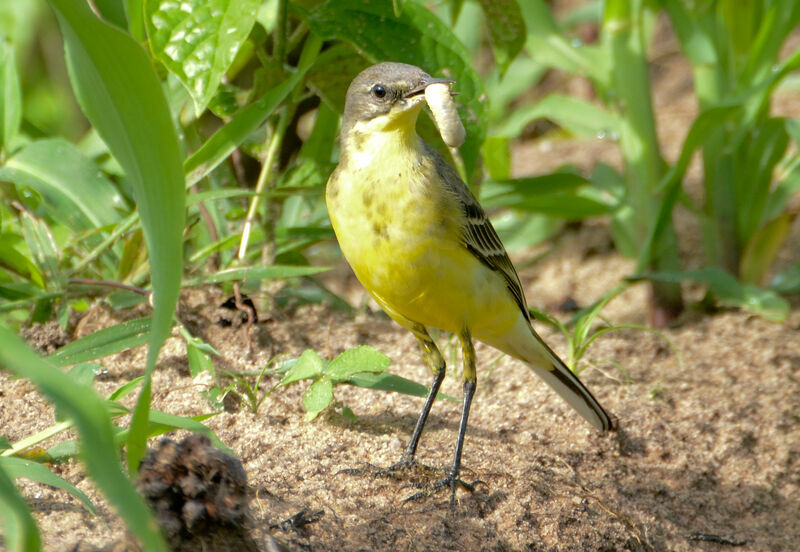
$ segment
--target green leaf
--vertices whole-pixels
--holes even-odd
[[[186,340],[188,362],[190,370],[190,373],[193,378],[203,372],[207,372],[213,375],[214,371],[213,364],[210,355],[199,347],[193,340]]]
[[[574,135],[594,138],[603,137],[616,138],[619,134],[619,123],[616,116],[602,108],[580,99],[570,96],[554,93],[546,96],[539,102],[525,106],[515,111],[515,115],[493,131],[497,135],[511,138],[519,136],[523,131],[526,125],[538,119],[547,119],[557,124]]]
[[[517,0],[478,0],[484,12],[496,63],[502,78],[511,62],[515,59],[525,45],[526,33],[525,23]]]
[[[333,401],[333,383],[328,379],[324,377],[311,384],[311,385],[304,394],[303,401],[305,407],[307,411],[306,420],[311,421]]]
[[[312,32],[327,40],[342,40],[353,45],[358,52],[373,62],[391,60],[408,63],[422,68],[433,76],[443,76],[457,80],[454,88],[459,94],[457,102],[461,119],[465,127],[467,136],[465,144],[460,148],[469,176],[475,170],[481,145],[486,133],[485,125],[487,106],[487,100],[481,77],[472,68],[470,55],[449,27],[427,8],[414,2],[403,3],[401,16],[396,17],[389,2],[364,2],[360,0],[329,0],[311,11],[308,22]]]
[[[491,136],[486,139],[483,144],[481,150],[484,163],[492,180],[497,181],[505,180],[510,178],[511,166],[511,158],[508,138],[500,136]]]
[[[22,96],[19,78],[16,67],[15,48],[4,41],[0,33],[0,152],[10,153],[22,119]]]
[[[661,196],[657,215],[651,224],[649,233],[644,244],[639,251],[636,271],[640,272],[650,265],[655,253],[656,246],[660,243],[665,232],[670,227],[672,220],[672,211],[681,191],[681,184],[694,152],[703,145],[706,139],[722,125],[737,113],[741,114],[741,104],[737,102],[718,105],[703,112],[695,119],[683,143],[679,157],[676,162],[664,176],[659,184],[658,190]]]
[[[177,429],[185,429],[189,431],[207,436],[217,448],[223,450],[226,454],[235,455],[235,453],[221,441],[214,431],[201,423],[201,420],[207,419],[217,414],[214,413],[190,417],[179,416],[155,410],[150,411],[150,426],[148,432],[148,436],[153,436],[161,434]]]
[[[391,361],[388,357],[378,350],[366,345],[362,345],[357,347],[349,349],[345,351],[332,360],[325,371],[326,375],[336,382],[348,380],[353,374],[366,372],[377,373],[383,372],[390,365]]]
[[[49,0],[56,12],[64,39],[69,74],[76,97],[84,112],[121,166],[133,188],[148,250],[154,309],[144,385],[133,417],[127,455],[129,469],[134,474],[145,451],[146,429],[149,407],[150,379],[159,351],[172,325],[172,317],[179,290],[182,266],[182,235],[184,224],[184,180],[181,151],[169,108],[159,80],[145,51],[131,36],[99,20],[82,0]],[[128,13],[132,26],[136,14]]]
[[[748,284],[760,285],[786,239],[790,230],[792,222],[796,215],[785,213],[770,221],[758,230],[745,245],[740,261],[740,277],[743,283]]]
[[[308,72],[308,86],[332,109],[341,114],[344,109],[346,92],[350,83],[355,76],[369,64],[362,55],[356,53],[348,44],[335,43],[329,48],[321,52]]]
[[[203,284],[228,282],[229,281],[278,279],[290,278],[314,274],[326,271],[328,267],[310,267],[286,265],[272,265],[274,266],[259,267],[237,268],[223,270],[216,273],[198,277],[191,279],[185,281],[183,285],[187,287]]]
[[[589,181],[580,175],[566,172],[559,172],[540,176],[508,180],[499,182],[487,182],[481,189],[482,204],[488,209],[501,208],[512,208],[531,213],[539,213],[554,217],[570,219],[580,219],[612,212],[618,204],[600,191],[588,186]]]
[[[677,283],[688,280],[707,285],[723,304],[744,308],[769,320],[776,321],[784,321],[789,313],[789,303],[773,291],[746,284],[742,284],[733,276],[722,269],[714,267],[710,267],[696,270],[652,273],[634,276],[630,280],[644,279],[657,281]]]
[[[144,0],[145,27],[154,55],[174,74],[188,90],[195,104],[195,111],[198,116],[204,111],[253,26],[261,0],[183,0],[179,2],[172,0]]]
[[[4,544],[7,549],[13,551],[36,552],[41,549],[41,540],[36,522],[32,516],[25,501],[13,483],[12,479],[7,475],[0,463],[0,518],[3,522],[5,531],[3,537]]]
[[[66,278],[59,268],[59,251],[52,234],[46,223],[27,212],[23,212],[21,216],[22,222],[22,233],[31,252],[34,261],[40,270],[49,288],[58,290],[63,289],[66,283]]]
[[[413,396],[426,397],[431,390],[424,385],[387,372],[376,374],[365,372],[356,374],[352,375],[349,379],[350,384],[365,388],[379,390],[396,392]],[[443,393],[438,393],[436,398],[460,403],[459,399]]]
[[[100,490],[116,508],[131,530],[152,551],[166,551],[166,546],[156,525],[143,501],[125,475],[119,459],[106,403],[90,389],[76,384],[64,373],[35,354],[13,332],[0,325],[0,367],[13,373],[19,377],[29,379],[51,401],[62,411],[69,414],[80,436],[82,459],[90,476]],[[7,496],[4,488],[0,496]]]
[[[224,126],[218,130],[196,151],[187,159],[184,165],[187,185],[192,185],[208,174],[221,163],[257,129],[258,129],[288,95],[302,80],[305,73],[311,65],[297,67],[296,72],[279,85],[269,91],[262,97],[240,111]]]
[[[0,467],[7,475],[13,479],[23,477],[29,479],[60,489],[65,490],[80,500],[86,509],[93,514],[97,513],[95,507],[84,493],[76,487],[55,474],[42,464],[19,458],[11,457],[0,457]]]
[[[303,379],[316,378],[323,374],[325,363],[313,349],[307,349],[301,355],[293,366],[286,372],[279,385],[285,386]]]
[[[117,223],[120,219],[120,211],[127,208],[122,197],[112,183],[100,173],[96,164],[88,158],[75,146],[60,137],[32,142],[11,157],[0,170],[0,180],[12,182],[21,187],[31,187],[43,197],[43,206],[49,216],[75,231],[93,229]]]
[[[129,321],[107,328],[102,329],[70,343],[59,349],[48,358],[55,366],[65,366],[97,359],[129,349],[147,343],[148,337],[151,327],[151,318],[142,318]]]
[[[12,244],[0,235],[0,266],[27,278],[41,289],[45,289],[45,282],[42,273],[35,263],[14,248]]]

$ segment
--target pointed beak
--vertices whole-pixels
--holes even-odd
[[[456,82],[451,79],[441,78],[434,78],[427,75],[418,85],[412,88],[404,94],[403,98],[406,99],[414,97],[420,95],[424,94],[425,90],[429,85],[439,83],[450,84]]]

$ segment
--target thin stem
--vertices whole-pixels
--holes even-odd
[[[258,207],[258,202],[261,196],[267,188],[268,184],[274,181],[274,177],[270,178],[272,168],[274,164],[289,122],[290,110],[285,106],[280,113],[278,124],[272,136],[256,185],[255,194],[251,200],[243,228],[241,241],[237,256],[240,261],[244,260]],[[274,240],[274,232],[265,229],[265,240],[270,241]],[[270,228],[274,228],[274,221],[269,219],[267,223]]]

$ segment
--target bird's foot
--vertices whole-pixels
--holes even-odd
[[[363,462],[361,467],[340,470],[337,474],[344,474],[356,476],[369,476],[375,478],[387,478],[400,479],[408,472],[413,469],[430,474],[435,473],[442,473],[446,470],[425,465],[418,462],[412,457],[404,457],[399,461],[392,465],[387,467],[380,467],[367,462]]]
[[[455,509],[455,496],[458,486],[473,493],[477,484],[485,484],[485,481],[477,480],[469,483],[461,479],[452,467],[441,470],[447,473],[445,478],[429,483],[413,483],[404,485],[404,488],[416,488],[421,490],[403,500],[404,503],[422,500],[434,495],[443,490],[450,488],[450,505],[451,509]]]

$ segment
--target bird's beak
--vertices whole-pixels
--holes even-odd
[[[438,83],[449,84],[454,83],[453,79],[439,78],[434,78],[427,75],[418,85],[412,88],[404,94],[403,99],[408,99],[417,96],[423,95],[426,88],[430,85]]]

